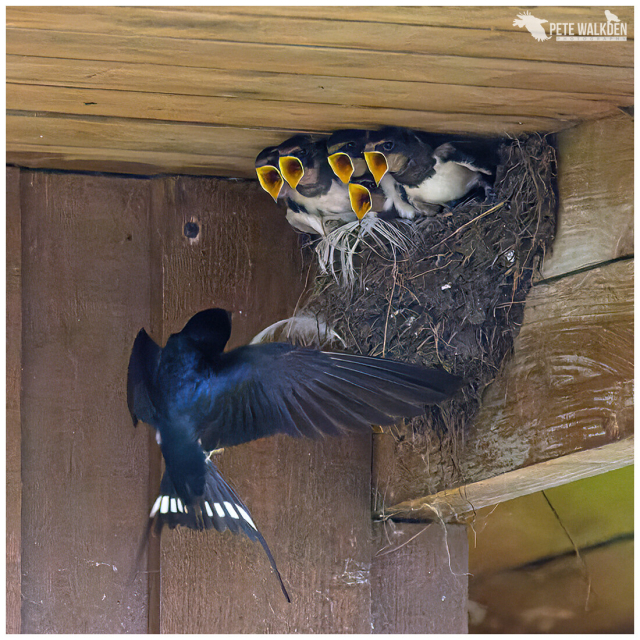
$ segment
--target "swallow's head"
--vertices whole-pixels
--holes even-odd
[[[327,141],[328,162],[335,174],[340,178],[343,183],[348,183],[353,176],[358,177],[362,175],[366,170],[366,164],[362,155],[367,141],[369,132],[367,130],[351,129],[335,131]]]
[[[279,160],[279,168],[282,176],[292,188],[296,188],[300,183],[311,184],[316,181],[321,163],[326,161],[326,146],[325,139],[305,134],[298,134],[278,146]]]

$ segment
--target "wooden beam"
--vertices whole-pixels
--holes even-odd
[[[570,454],[453,489],[443,491],[433,495],[396,504],[386,508],[379,516],[387,518],[441,519],[447,522],[457,521],[476,510],[520,497],[634,464],[634,437],[593,449]]]
[[[397,440],[390,434],[376,434],[374,448],[374,484],[378,501],[376,511],[381,512],[398,503],[425,497],[453,487],[465,485],[571,453],[604,445],[633,435],[633,292],[634,272],[632,260],[626,260],[533,287],[528,297],[522,327],[515,341],[513,354],[484,393],[483,403],[464,439],[448,439],[427,433],[420,439]]]
[[[376,127],[383,123],[404,126],[424,127],[433,121],[431,128],[441,126],[445,120],[454,132],[475,116],[478,120],[478,127],[497,134],[503,131],[547,131],[565,127],[581,118],[601,117],[618,111],[616,102],[625,105],[633,104],[633,98],[621,98],[612,104],[600,98],[589,100],[556,95],[550,100],[536,93],[528,96],[514,89],[512,99],[503,94],[510,90],[471,90],[465,98],[455,99],[459,89],[446,87],[440,95],[447,94],[446,104],[440,106],[432,96],[439,88],[431,88],[431,97],[425,98],[419,110],[415,110],[403,101],[390,107],[375,104],[375,99],[370,99],[368,105],[338,103],[329,105],[286,100],[286,93],[280,101],[255,98],[218,97],[93,89],[82,89],[8,83],[7,88],[7,108],[14,111],[41,112],[74,116],[87,116],[199,124],[230,127],[271,129],[281,126],[291,133],[310,129],[329,132],[339,128]],[[518,105],[538,100],[548,107],[524,107],[518,112]],[[513,106],[503,108],[506,100]],[[382,84],[378,90],[385,91]]]
[[[634,242],[634,134],[634,120],[621,112],[618,116],[581,124],[573,129],[559,133],[557,137],[558,155],[558,183],[559,197],[558,230],[552,251],[546,258],[542,271],[543,277],[549,278],[606,261],[633,254]]]

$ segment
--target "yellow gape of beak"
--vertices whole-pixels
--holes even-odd
[[[346,154],[341,152],[337,152],[328,157],[328,161],[332,169],[342,182],[346,184],[348,183],[354,171],[353,164],[350,157]]]
[[[386,158],[381,152],[364,152],[365,161],[377,184],[378,185],[388,170],[388,166]]]
[[[304,174],[304,169],[300,160],[293,156],[286,156],[279,159],[279,165],[281,173],[284,178],[291,187],[295,189],[302,178]]]
[[[263,189],[272,196],[275,201],[276,201],[284,183],[279,171],[276,167],[269,165],[261,167],[255,169],[258,177],[259,182]]]
[[[362,220],[367,213],[372,207],[372,200],[370,191],[365,187],[358,184],[352,183],[348,185],[349,196],[352,209],[360,221]]]

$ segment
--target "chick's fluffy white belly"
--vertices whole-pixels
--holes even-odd
[[[404,186],[409,201],[422,202],[436,204],[443,204],[463,197],[477,182],[479,178],[479,173],[459,164],[452,162],[443,162],[437,161],[435,167],[435,174],[430,178],[417,187]]]

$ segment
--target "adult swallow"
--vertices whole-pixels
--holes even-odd
[[[492,174],[491,169],[483,166],[466,151],[464,142],[445,142],[434,146],[442,140],[442,136],[433,136],[398,127],[388,127],[379,131],[366,145],[364,155],[368,166],[378,184],[388,172],[398,184],[402,185],[408,202],[418,211],[430,211],[429,205],[442,205],[460,199],[477,187],[482,187],[487,195],[492,187],[485,177]]]
[[[292,436],[315,438],[352,432],[369,433],[372,424],[385,425],[423,414],[427,405],[444,401],[456,392],[462,382],[459,378],[444,371],[377,357],[325,352],[283,343],[253,344],[223,352],[231,333],[230,313],[221,309],[208,309],[195,314],[180,332],[171,335],[162,349],[142,328],[134,341],[128,369],[127,400],[134,426],[141,420],[154,427],[166,465],[159,496],[149,515],[159,532],[165,524],[172,528],[179,525],[198,530],[214,528],[243,534],[261,543],[279,580],[283,593],[289,598],[270,551],[244,503],[224,480],[210,458],[210,451],[281,433]]]

